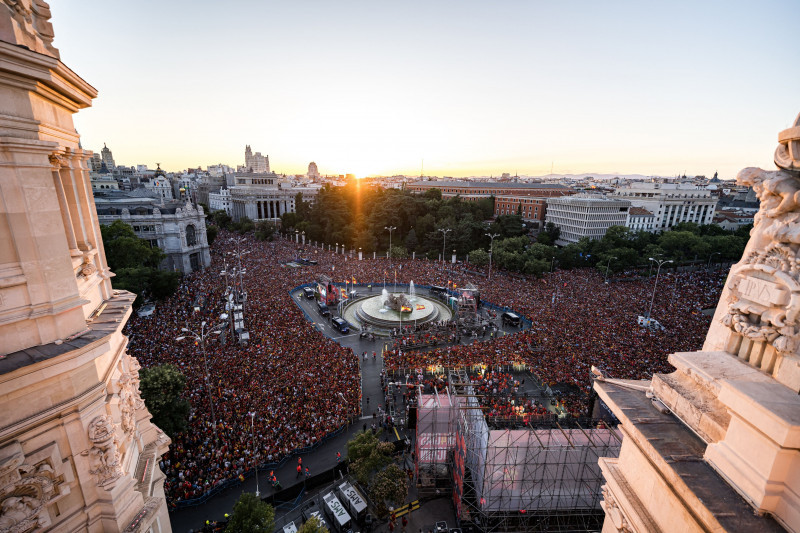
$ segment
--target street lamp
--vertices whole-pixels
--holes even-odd
[[[256,486],[256,491],[255,493],[256,497],[260,497],[258,474],[258,466],[256,456],[256,449],[254,433],[254,417],[256,413],[254,411],[248,413],[251,418],[251,434],[253,450],[253,456],[255,472]]]
[[[493,253],[493,242],[494,238],[498,237],[500,234],[492,234],[486,233],[485,235],[489,237],[490,239],[490,248],[489,253],[490,251],[489,266],[489,274],[488,278],[490,281],[491,277],[492,255]]]
[[[205,345],[206,338],[212,334],[219,334],[224,326],[224,322],[229,316],[224,313],[219,317],[223,321],[207,329],[206,328],[207,321],[202,321],[201,326],[201,330],[199,334],[187,328],[181,328],[181,332],[186,334],[175,338],[176,341],[181,341],[187,337],[189,337],[200,343],[204,362],[205,372],[205,382],[211,408],[212,420],[212,429],[214,434],[215,444],[219,444],[217,432],[217,422],[215,414],[214,401],[211,393],[210,380],[210,376]]]
[[[647,317],[649,320],[651,317],[652,308],[657,285],[659,277],[660,269],[664,263],[673,263],[673,260],[663,260],[655,259],[651,257],[648,261],[654,262],[658,265],[657,274],[654,285]]]
[[[550,272],[552,273],[554,268],[555,256],[553,256],[551,262],[551,268]]]
[[[451,229],[439,228],[438,231],[440,231],[443,235],[443,244],[442,259],[442,263],[444,263],[444,258],[446,246],[446,234],[453,230]]]
[[[397,228],[394,226],[389,226],[384,228],[385,230],[389,231],[390,235],[389,247],[389,251],[387,253],[387,258],[391,258],[392,238],[392,232]]]
[[[619,259],[616,257],[609,257],[607,264],[607,266],[605,276],[605,282],[607,283],[609,267],[610,267],[610,262],[613,258],[614,260]]]
[[[707,265],[707,270],[710,271],[710,267],[711,261],[714,255],[721,255],[721,253],[719,252],[714,252],[709,256],[708,267]]]

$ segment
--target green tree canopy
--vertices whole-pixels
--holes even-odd
[[[155,424],[171,437],[185,430],[187,426],[190,407],[189,402],[181,396],[185,387],[186,379],[174,365],[168,364],[140,370],[140,391],[142,396]]]
[[[489,260],[489,253],[482,249],[477,249],[469,252],[469,262],[474,265],[478,267],[482,267],[488,264]]]
[[[244,492],[240,497],[234,507],[232,515],[225,530],[228,533],[250,533],[259,532],[272,533],[274,529],[275,513],[272,506],[262,501],[253,493]]]
[[[316,516],[312,516],[298,529],[298,533],[329,533],[329,531]]]
[[[370,476],[385,466],[391,463],[391,455],[393,451],[393,444],[379,442],[378,437],[370,432],[360,432],[347,443],[348,458],[350,461],[350,470],[362,485],[367,485]]]
[[[388,513],[387,502],[395,507],[402,505],[405,501],[408,495],[408,479],[404,471],[397,464],[390,464],[375,476],[374,480],[370,485],[370,492],[372,500],[376,507],[376,511],[379,517],[385,517]]]

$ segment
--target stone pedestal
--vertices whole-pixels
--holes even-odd
[[[739,172],[738,183],[754,187],[761,204],[742,260],[732,267],[701,352],[672,354],[668,360],[677,370],[667,375],[657,374],[637,390],[620,380],[595,382],[595,390],[622,422],[625,435],[619,459],[600,459],[607,485],[604,493],[606,517],[603,531],[770,531],[777,530],[800,531],[800,328],[800,128],[800,114],[793,127],[781,132],[775,156],[778,172],[749,168]]]

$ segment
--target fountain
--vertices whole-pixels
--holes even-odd
[[[381,290],[381,294],[356,300],[348,303],[343,311],[343,317],[349,322],[363,326],[367,325],[386,330],[412,322],[418,324],[438,320],[448,320],[453,316],[451,311],[445,304],[417,295],[415,285],[410,281],[407,294],[401,293],[392,293],[385,288]]]

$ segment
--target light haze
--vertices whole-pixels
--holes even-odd
[[[513,174],[579,173],[703,174],[731,178],[742,166],[774,167],[769,157],[777,143],[775,132],[787,128],[800,109],[800,71],[788,51],[797,34],[800,6],[797,0],[706,2],[488,1],[484,2],[164,1],[52,0],[53,24],[62,60],[101,92],[92,107],[75,117],[84,147],[97,151],[107,142],[119,164],[160,164],[169,171],[220,163],[242,164],[245,144],[269,156],[273,171],[304,174],[310,161],[316,161],[322,173],[355,173],[359,175],[419,174],[423,158],[425,174],[455,176]]]

